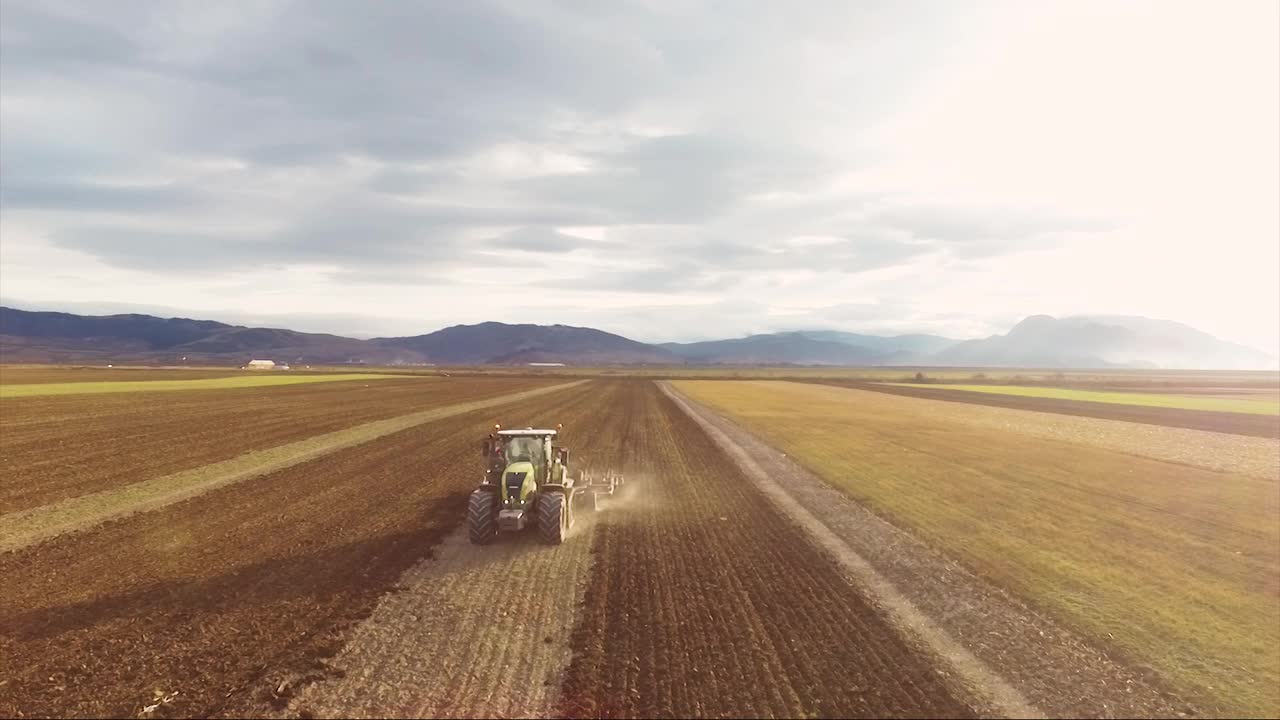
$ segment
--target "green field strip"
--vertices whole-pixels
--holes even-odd
[[[580,380],[480,400],[449,405],[387,419],[375,421],[262,450],[248,452],[231,459],[168,475],[0,516],[0,552],[18,550],[68,532],[83,530],[107,521],[162,508],[241,481],[273,472],[429,422],[565,390],[589,381]]]
[[[0,398],[9,398],[62,395],[146,392],[166,392],[247,388],[329,382],[402,378],[411,376],[387,374],[355,373],[330,375],[262,375],[182,380],[114,381],[0,385]]]
[[[884,383],[895,386],[932,389],[941,389],[1016,396],[1153,407],[1220,412],[1229,412],[1264,415],[1280,415],[1280,403],[1264,399],[1253,400],[1210,397],[1198,397],[1156,393],[1110,392],[1047,387],[987,385],[897,383]]]

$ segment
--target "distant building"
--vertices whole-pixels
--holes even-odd
[[[261,360],[255,359],[249,361],[245,367],[252,370],[273,370],[276,366],[275,362],[271,360]]]
[[[527,366],[540,367],[564,367],[566,363],[558,362],[529,362]]]

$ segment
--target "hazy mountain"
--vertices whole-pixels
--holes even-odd
[[[558,362],[581,364],[599,363],[604,364],[667,363],[679,362],[677,358],[663,348],[634,341],[618,335],[594,329],[561,325],[506,324],[497,322],[487,322],[474,325],[458,325],[420,336],[376,339],[370,342],[412,350],[439,364],[460,364]]]
[[[61,339],[75,339],[103,344],[119,342],[152,350],[161,350],[198,340],[233,327],[219,322],[194,320],[183,318],[160,318],[147,315],[131,314],[104,316],[84,316],[58,312],[32,312],[0,307],[0,334],[30,338]]]
[[[891,353],[887,351],[879,351],[848,343],[816,338],[808,331],[757,335],[736,339],[688,343],[667,343],[660,346],[690,362],[721,364],[791,364],[814,365],[859,365],[878,364]]]
[[[1179,323],[1134,316],[1078,316],[1059,319],[1044,315],[1034,315],[1020,322],[1006,334],[958,343],[933,355],[927,364],[938,365],[1103,368],[1120,367],[1239,369],[1274,367],[1276,358],[1248,347],[1222,341],[1206,333]]]
[[[838,331],[806,330],[797,332],[812,339],[836,342],[860,347],[890,356],[928,356],[960,342],[954,339],[930,334],[908,334],[892,336],[881,336]]]
[[[488,323],[454,326],[423,335],[366,340],[281,329],[244,327],[209,321],[139,315],[84,316],[54,312],[30,312],[0,306],[0,360],[7,362],[95,362],[188,363],[241,364],[252,358],[311,363],[360,362],[371,364],[433,363],[440,364],[521,364],[531,362],[561,362],[572,365],[606,364],[913,365],[984,367],[1142,367],[1228,369],[1275,368],[1276,358],[1247,347],[1222,341],[1181,323],[1130,316],[1027,317],[1006,334],[961,342],[933,335],[878,336],[834,331],[810,330],[757,335],[734,339],[652,345],[591,328],[551,325]]]

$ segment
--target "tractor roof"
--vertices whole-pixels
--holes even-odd
[[[553,429],[541,429],[527,428],[523,429],[500,430],[497,434],[501,436],[553,436],[557,435],[557,430]]]

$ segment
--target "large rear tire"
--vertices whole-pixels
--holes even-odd
[[[567,523],[566,519],[565,494],[558,492],[548,492],[540,497],[537,508],[537,519],[538,531],[543,541],[549,544],[559,545],[563,542]]]
[[[470,495],[468,509],[469,539],[474,544],[481,545],[489,543],[496,535],[498,530],[497,519],[498,502],[496,494],[490,491],[476,490]]]

